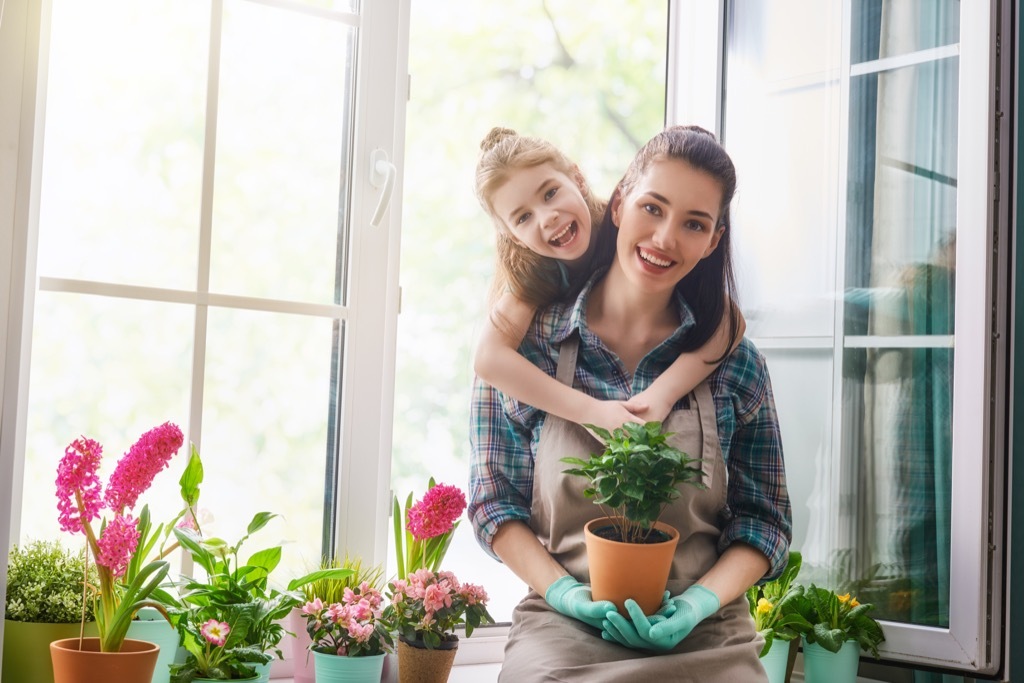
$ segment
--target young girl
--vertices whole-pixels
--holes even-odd
[[[615,236],[598,234],[605,203],[593,197],[579,168],[553,145],[541,139],[519,135],[507,128],[493,128],[481,143],[482,153],[476,169],[476,195],[497,228],[497,271],[491,294],[493,306],[481,334],[474,360],[474,371],[482,380],[525,403],[578,424],[592,424],[610,431],[627,422],[663,420],[677,400],[698,386],[738,344],[746,324],[733,303],[710,337],[694,340],[700,345],[683,354],[648,388],[627,401],[602,401],[550,378],[517,352],[536,311],[555,301],[573,299],[597,267],[607,265],[614,250]],[[671,266],[648,256],[653,266]]]

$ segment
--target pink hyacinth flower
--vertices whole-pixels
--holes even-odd
[[[225,645],[226,639],[231,630],[228,622],[219,622],[215,619],[210,619],[200,629],[203,637],[210,643],[216,646],[221,647]]]
[[[406,528],[418,540],[424,540],[438,536],[451,530],[453,525],[459,518],[466,507],[465,494],[457,487],[444,484],[438,484],[428,490],[421,501],[413,505],[408,511]]]
[[[84,525],[98,518],[102,508],[101,487],[98,472],[102,455],[102,446],[96,441],[83,437],[74,441],[66,448],[65,453],[58,466],[58,475],[56,481],[58,504],[58,519],[61,529],[68,532],[76,533],[84,530]],[[76,498],[76,493],[81,497],[81,509]]]
[[[99,554],[96,559],[97,564],[108,568],[116,579],[123,576],[140,540],[140,532],[137,526],[137,520],[129,516],[118,515],[109,523],[105,527],[101,535],[97,540]]]
[[[156,475],[168,466],[170,459],[182,446],[184,438],[179,427],[168,422],[144,433],[118,463],[114,472],[111,476],[105,492],[105,500],[110,509],[120,513],[125,509],[134,508],[139,496],[148,489]]]

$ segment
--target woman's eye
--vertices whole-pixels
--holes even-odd
[[[650,203],[642,205],[642,209],[646,212],[653,215],[661,215],[660,207],[656,205]]]
[[[687,221],[686,225],[690,230],[697,231],[703,231],[705,228],[704,224],[695,220]]]

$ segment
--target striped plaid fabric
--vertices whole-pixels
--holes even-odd
[[[727,518],[719,545],[720,552],[735,541],[744,542],[761,550],[772,564],[762,582],[777,577],[785,566],[791,535],[791,515],[777,415],[764,358],[746,338],[708,379],[717,411],[717,426],[729,477]],[[533,483],[533,464],[545,414],[495,390],[477,379],[473,387],[470,416],[471,467],[469,517],[481,546],[493,556],[490,545],[497,528],[510,520],[529,520]],[[537,316],[519,351],[549,375],[555,376],[559,345],[576,331],[581,339],[574,386],[597,398],[624,400],[644,389],[679,356],[682,340],[695,323],[692,313],[681,296],[677,298],[681,327],[643,359],[631,381],[617,357],[585,326],[586,299],[596,278],[589,283],[574,302],[553,305]]]

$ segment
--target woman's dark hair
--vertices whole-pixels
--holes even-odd
[[[616,195],[623,196],[629,193],[654,161],[666,159],[679,160],[711,176],[721,184],[722,200],[717,228],[724,229],[717,247],[708,257],[701,260],[676,286],[695,315],[696,325],[686,337],[682,350],[690,351],[701,347],[713,336],[725,314],[729,316],[730,339],[735,342],[739,329],[739,313],[735,301],[736,286],[731,251],[729,206],[736,190],[736,171],[731,159],[712,133],[699,126],[670,126],[650,140],[637,154],[618,184],[605,212],[599,233],[603,238],[596,248],[595,265],[609,264],[614,256],[614,242],[617,229],[613,221],[611,208]],[[729,354],[728,349],[719,361]]]

